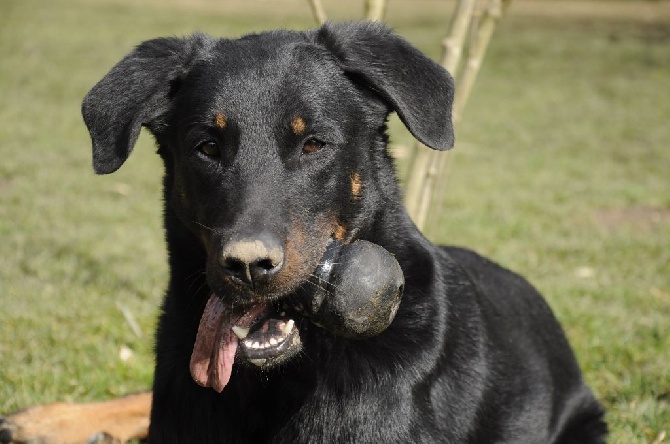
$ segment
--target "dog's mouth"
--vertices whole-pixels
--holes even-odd
[[[364,339],[379,334],[390,325],[398,309],[403,290],[404,280],[402,269],[392,254],[379,245],[360,240],[346,245],[335,241],[329,242],[317,267],[308,280],[294,292],[277,299],[236,306],[228,305],[215,293],[210,296],[201,318],[191,358],[190,368],[193,379],[200,385],[221,392],[230,380],[235,361],[257,366],[264,370],[271,368],[295,356],[302,348],[298,323],[304,319],[338,336],[350,339]]]
[[[268,368],[288,359],[300,350],[300,337],[295,317],[287,316],[284,310],[284,303],[261,303],[251,306],[235,308],[225,305],[217,295],[212,294],[207,303],[201,319],[190,363],[191,374],[195,382],[204,387],[211,387],[218,392],[222,391],[230,379],[233,365],[236,359],[241,359],[260,367]]]

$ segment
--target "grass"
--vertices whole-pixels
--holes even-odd
[[[440,193],[429,235],[437,241],[470,246],[527,276],[548,298],[569,335],[590,384],[607,408],[613,443],[666,443],[670,434],[670,246],[670,100],[670,13],[667,2],[585,1],[567,2],[517,1],[497,31],[459,132],[446,189]],[[45,401],[102,399],[150,387],[152,369],[152,333],[167,274],[161,223],[161,167],[149,137],[143,135],[129,162],[114,176],[94,177],[90,165],[90,141],[79,116],[80,100],[88,89],[137,42],[160,35],[183,35],[198,29],[223,36],[276,27],[304,28],[313,24],[303,1],[261,2],[186,0],[134,2],[127,0],[4,0],[0,6],[0,297],[4,313],[0,334],[0,413]],[[398,31],[436,58],[452,5],[430,0],[391,3],[388,20]],[[355,18],[363,2],[351,0],[327,8],[335,18]],[[413,142],[394,121],[393,140],[405,147]],[[141,328],[137,335],[123,316],[129,312]],[[130,359],[119,358],[123,348],[133,351]]]

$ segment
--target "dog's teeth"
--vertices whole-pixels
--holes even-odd
[[[275,340],[279,343],[283,342],[285,339],[285,337],[281,336],[279,337]]]
[[[292,319],[290,319],[282,329],[281,329],[284,334],[289,335],[292,330],[294,326],[294,320]]]
[[[248,340],[244,342],[244,345],[249,348],[251,348],[253,344],[254,343],[250,340]]]
[[[260,346],[259,342],[254,342],[251,347],[251,348],[255,349],[259,349],[260,347]]]
[[[277,328],[282,331],[283,331],[284,328],[286,324],[284,321],[280,321],[277,325]]]
[[[240,339],[244,339],[248,334],[249,332],[249,328],[245,328],[237,326],[232,326],[232,330],[236,336]]]
[[[272,346],[276,346],[278,343],[277,339],[274,338],[274,337],[269,340],[269,344]]]
[[[250,359],[249,362],[259,367],[263,366],[265,364],[266,360],[267,359]]]

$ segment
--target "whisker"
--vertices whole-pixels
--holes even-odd
[[[321,290],[325,292],[329,295],[330,295],[334,294],[329,290],[323,286],[319,285],[319,283],[311,281],[312,280],[307,280],[306,282]],[[332,284],[328,284],[331,285],[332,287]]]
[[[192,223],[194,223],[216,234],[218,234],[218,232],[217,230],[199,222],[194,220],[192,220]]]
[[[205,274],[206,274],[206,270],[203,268],[204,269],[199,269],[195,271],[190,275],[185,278],[185,281],[192,280],[190,279],[195,279],[198,275]]]
[[[195,275],[199,273],[200,276],[205,276],[206,274],[204,270],[202,270],[202,271],[194,273],[193,275],[186,279],[191,279],[192,277],[192,281],[187,290],[189,292],[190,292],[194,285],[198,282],[198,277],[200,277]],[[195,294],[199,293],[206,285],[206,281],[202,281],[204,282],[201,282],[199,288],[193,293]]]
[[[336,286],[327,280],[325,279],[324,279],[313,273],[310,275],[315,278],[320,282],[322,282],[328,285],[329,286],[334,286],[332,287]]]

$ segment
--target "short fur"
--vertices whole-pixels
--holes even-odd
[[[170,280],[157,331],[155,380],[150,432],[150,442],[245,443],[603,443],[606,432],[602,409],[582,380],[578,365],[562,331],[544,300],[523,278],[466,249],[434,246],[420,234],[406,213],[387,149],[386,118],[395,110],[415,138],[437,150],[453,146],[451,119],[453,81],[449,74],[383,25],[352,23],[326,26],[307,32],[274,31],[231,40],[203,36],[156,39],[141,44],[110,71],[85,98],[82,111],[93,140],[93,160],[96,173],[113,173],[128,157],[143,125],[155,136],[165,165],[165,227],[169,254]],[[189,373],[189,362],[205,303],[213,292],[227,304],[240,305],[288,299],[310,278],[330,237],[368,240],[392,252],[404,271],[406,285],[400,308],[390,328],[373,338],[356,341],[341,338],[300,319],[301,350],[272,368],[259,369],[236,358],[231,379],[221,394],[196,384]],[[247,287],[222,271],[221,253],[236,239],[261,239],[269,236],[284,251],[283,267],[269,280]]]

